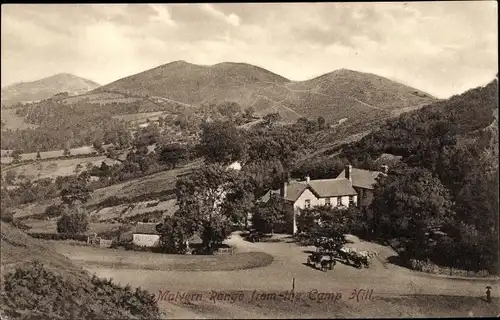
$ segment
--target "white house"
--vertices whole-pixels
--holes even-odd
[[[159,246],[159,242],[160,236],[156,228],[157,223],[149,223],[137,222],[132,241],[134,245],[146,247],[155,247]]]
[[[346,176],[333,179],[326,179],[310,180],[308,176],[304,181],[285,182],[279,190],[271,190],[260,200],[267,203],[272,195],[276,196],[284,201],[285,207],[288,214],[288,224],[285,231],[295,234],[297,231],[296,216],[301,209],[310,208],[314,206],[318,206],[327,205],[333,207],[346,208],[350,206],[357,206],[357,191],[353,188],[350,174],[352,167],[346,165]]]
[[[388,166],[382,166],[382,171],[373,171],[361,169],[354,168],[350,168],[350,172],[347,171],[347,168],[339,174],[338,178],[347,178],[351,180],[353,188],[355,189],[358,195],[358,206],[360,207],[369,205],[373,200],[373,190],[379,176],[388,174]]]

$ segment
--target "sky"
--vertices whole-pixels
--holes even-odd
[[[496,76],[498,68],[497,1],[447,2],[350,3],[182,4],[83,4],[2,4],[1,29],[1,87],[15,82],[32,81],[59,73],[70,73],[104,84],[172,61],[181,60],[197,64],[210,65],[222,62],[243,62],[259,66],[293,80],[306,80],[342,68],[373,73],[398,81],[429,93],[439,98],[445,98],[489,82]]]

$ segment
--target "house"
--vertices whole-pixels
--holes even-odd
[[[160,223],[148,223],[138,222],[132,235],[132,241],[134,245],[145,247],[158,247],[160,244],[160,233],[156,230],[156,226]],[[195,234],[189,238],[187,244],[189,246],[200,246],[203,240],[196,234]]]
[[[328,179],[310,180],[308,176],[304,181],[285,182],[279,190],[271,190],[259,200],[266,203],[273,197],[284,201],[285,209],[287,213],[285,228],[284,232],[295,234],[297,231],[296,217],[300,209],[310,208],[314,206],[318,206],[327,205],[333,207],[346,208],[350,206],[357,206],[357,198],[358,194],[352,185],[352,181],[347,177],[340,177],[333,179]],[[347,166],[345,172],[351,173],[352,166]]]
[[[159,246],[159,242],[160,236],[159,232],[156,229],[156,225],[159,223],[148,223],[138,222],[134,231],[132,241],[134,245],[145,247],[155,247]]]
[[[340,173],[337,179],[342,178],[349,179],[352,183],[352,187],[356,190],[358,197],[358,207],[368,206],[373,200],[373,189],[377,182],[377,178],[381,175],[386,175],[388,171],[388,166],[382,166],[382,171],[373,171],[361,169],[353,168],[350,166],[346,166],[346,169]]]

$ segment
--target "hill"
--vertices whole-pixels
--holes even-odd
[[[78,266],[74,264],[67,258],[55,252],[52,246],[29,236],[23,232],[7,223],[2,221],[1,226],[1,271],[2,285],[0,299],[0,313],[3,319],[5,315],[11,318],[19,318],[82,319],[111,317],[125,319],[158,318],[158,308],[151,295],[142,290],[133,291],[128,288],[123,288],[109,281],[93,278]]]
[[[260,115],[278,111],[285,122],[295,122],[300,116],[312,119],[322,116],[328,121],[334,122],[346,117],[351,121],[361,118],[365,121],[374,118],[386,118],[394,115],[400,109],[406,110],[419,107],[435,101],[435,98],[421,91],[376,75],[343,69],[335,71],[307,81],[292,81],[259,67],[243,63],[232,63],[226,62],[208,66],[196,65],[181,61],[176,61],[116,81],[96,89],[90,93],[100,93],[109,92],[125,94],[131,96],[145,96],[162,98],[177,102],[198,106],[205,103],[228,101],[238,102],[244,109],[251,107]]]
[[[11,105],[20,102],[37,101],[49,98],[59,93],[66,92],[70,95],[78,95],[99,87],[99,84],[87,79],[82,78],[71,74],[61,73],[49,77],[34,81],[17,83],[9,85],[1,89],[2,101],[2,105]]]

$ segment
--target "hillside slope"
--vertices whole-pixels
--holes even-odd
[[[118,286],[109,281],[90,277],[88,273],[72,263],[69,259],[55,252],[50,245],[42,244],[40,240],[32,238],[13,226],[2,221],[1,226],[1,269],[0,314],[3,320],[5,314],[10,318],[35,319],[84,319],[107,318],[138,319],[159,318],[158,308],[153,296],[142,290],[132,290]]]
[[[22,82],[9,85],[1,89],[1,93],[2,105],[11,105],[19,102],[30,101],[36,101],[49,98],[58,93],[67,92],[71,95],[75,95],[84,93],[96,88],[100,85],[88,79],[86,79],[70,74],[62,73],[38,80],[30,82]]]
[[[198,105],[209,102],[236,101],[244,108],[251,107],[260,115],[278,111],[285,122],[294,122],[301,117],[313,119],[322,116],[328,121],[334,122],[346,117],[351,121],[361,118],[365,121],[393,116],[395,111],[416,108],[437,100],[428,94],[415,89],[376,75],[341,69],[307,81],[294,82],[259,67],[242,63],[221,63],[211,66],[204,66],[192,64],[182,61],[177,61],[121,79],[92,91],[92,93],[100,93],[109,92],[126,94],[132,96],[141,96],[160,97],[192,105]]]

